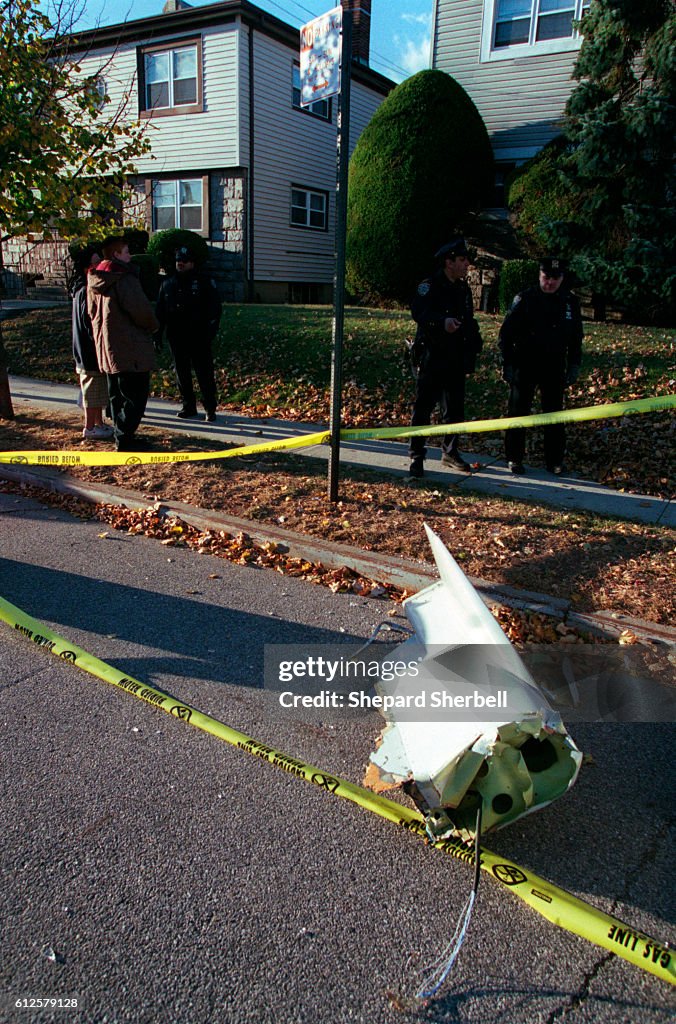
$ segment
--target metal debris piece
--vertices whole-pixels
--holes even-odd
[[[388,660],[419,666],[407,675],[375,684],[378,694],[394,699],[376,750],[369,756],[373,766],[364,782],[372,788],[401,786],[425,816],[427,829],[431,839],[459,836],[467,840],[474,835],[477,809],[482,806],[482,832],[488,832],[544,806],[563,794],[576,780],[582,756],[557,713],[535,683],[515,649],[438,536],[425,526],[441,579],[404,601],[403,608],[416,633],[388,655]],[[499,692],[507,695],[507,708],[486,712],[475,709],[454,713],[454,719],[430,709],[430,694],[448,694],[449,703],[469,694],[491,696]],[[420,713],[411,715],[412,696],[423,694]]]

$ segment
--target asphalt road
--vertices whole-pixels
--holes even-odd
[[[472,871],[372,815],[210,737],[55,658],[0,623],[0,780],[0,1021],[77,1021],[164,1024],[271,1024],[422,1021],[502,1024],[672,1021],[676,1005],[666,983],[545,921],[484,875],[468,937],[449,981],[438,999],[415,1016],[392,1006],[388,995],[414,979],[406,961],[413,950],[428,964],[446,947],[471,885]],[[384,616],[390,604],[331,592],[301,581],[115,532],[22,497],[0,493],[0,595],[99,657],[290,754],[358,783],[381,723],[375,714],[331,725],[280,715],[270,694],[260,689],[264,644],[338,642],[356,646]],[[674,811],[673,725],[577,725],[574,738],[592,757],[573,790],[557,803],[487,838],[484,844],[657,938],[675,941],[672,866]],[[78,998],[78,1013],[15,1010],[16,998]]]

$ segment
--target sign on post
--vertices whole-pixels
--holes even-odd
[[[328,499],[333,502],[338,501],[338,485],[342,404],[342,369],[344,322],[349,129],[350,115],[351,47],[352,14],[339,6],[302,27],[300,31],[301,105],[305,106],[337,94],[339,98],[337,123],[334,306],[332,341],[330,421],[331,446],[328,476]]]
[[[300,53],[301,105],[306,106],[339,93],[341,86],[341,50],[342,8],[339,6],[301,27],[300,32]]]

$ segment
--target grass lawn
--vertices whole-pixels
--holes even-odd
[[[221,405],[245,414],[327,423],[329,414],[332,313],[331,307],[226,304],[214,352]],[[408,423],[414,388],[405,354],[405,339],[414,326],[407,312],[361,308],[346,309],[343,378],[343,422],[346,427],[402,425]],[[582,374],[568,398],[568,406],[584,406],[676,392],[676,332],[670,329],[587,323]],[[667,413],[578,425],[569,429],[569,463],[574,471],[612,486],[666,496],[674,494],[674,417]],[[12,373],[60,381],[74,380],[70,343],[70,313],[67,308],[31,312],[4,323],[3,328]],[[478,314],[485,345],[477,373],[468,380],[467,416],[476,420],[506,414],[507,389],[500,377],[497,338],[501,317]],[[157,396],[178,399],[169,350],[165,344],[158,370],[153,376],[152,393]],[[471,435],[471,449],[497,455],[503,450],[499,435]],[[532,431],[526,461],[542,464],[541,432]]]

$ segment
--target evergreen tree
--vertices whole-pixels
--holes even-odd
[[[583,41],[573,74],[578,83],[567,104],[565,135],[569,145],[563,152],[559,164],[561,181],[574,215],[541,224],[542,236],[550,248],[572,257],[578,274],[587,283],[640,316],[665,322],[676,314],[676,272],[674,248],[676,237],[676,180],[674,170],[674,140],[676,136],[676,17],[671,0],[650,0],[649,4],[628,0],[594,0],[582,23]]]
[[[350,162],[347,249],[347,286],[354,294],[408,302],[417,283],[429,272],[434,251],[457,231],[468,211],[476,209],[489,191],[493,178],[493,157],[485,126],[470,97],[455,80],[440,70],[424,70],[396,87],[374,114],[358,142]]]
[[[539,259],[549,247],[549,243],[543,234],[551,221],[575,220],[575,204],[572,196],[561,180],[559,168],[570,151],[570,145],[561,134],[549,142],[533,157],[513,171],[507,182],[507,204],[512,217],[520,247],[526,255]]]

